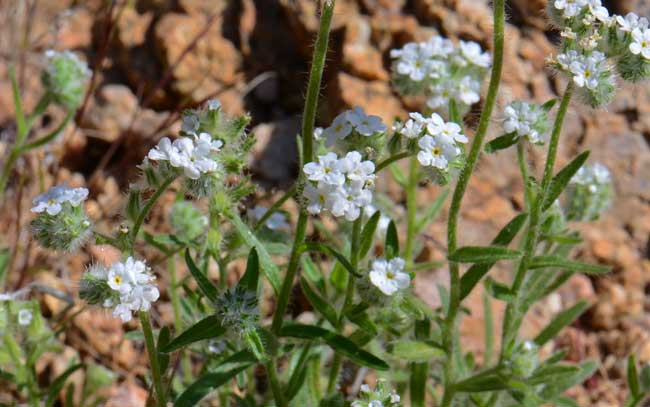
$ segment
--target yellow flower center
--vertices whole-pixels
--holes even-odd
[[[386,278],[389,280],[393,280],[394,278],[394,273],[391,272],[387,272],[386,274]]]
[[[440,147],[435,147],[431,149],[432,154],[435,156],[439,156],[441,154],[441,150]]]
[[[121,284],[122,280],[122,277],[120,276],[115,276],[114,278],[114,282],[117,284]]]

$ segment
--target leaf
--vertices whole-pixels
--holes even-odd
[[[551,181],[545,196],[542,208],[545,212],[555,201],[566,187],[571,179],[586,161],[590,153],[589,151],[585,151],[575,158],[555,175]]]
[[[366,311],[369,307],[368,304],[362,303],[350,309],[345,311],[345,315],[350,321],[366,332],[369,336],[374,338],[378,333],[378,329],[375,323],[371,319]]]
[[[391,220],[388,226],[386,233],[385,245],[386,259],[390,260],[392,258],[399,254],[399,241],[396,227],[395,222]]]
[[[226,383],[238,374],[248,368],[249,364],[224,372],[208,373],[202,376],[193,383],[178,397],[174,403],[174,407],[192,407],[197,405],[199,401],[215,389]]]
[[[199,321],[190,327],[158,351],[164,353],[169,353],[189,344],[202,340],[215,338],[224,334],[226,330],[221,324],[220,320],[215,315],[211,315]]]
[[[487,143],[484,148],[487,153],[493,153],[499,150],[505,149],[515,144],[519,139],[519,137],[515,131],[511,133],[505,134],[494,139]]]
[[[416,228],[416,233],[422,232],[435,218],[438,214],[442,208],[445,201],[449,194],[449,189],[444,189],[435,199],[427,209],[424,215],[417,221]]]
[[[73,374],[77,370],[85,366],[81,363],[69,367],[60,375],[48,386],[48,390],[47,395],[45,406],[48,407],[52,407],[56,401],[60,392],[69,376]]]
[[[639,379],[636,366],[636,359],[634,354],[630,354],[628,358],[627,375],[627,380],[631,395],[635,398],[637,398],[641,395]]]
[[[257,290],[259,278],[259,259],[256,248],[253,247],[250,252],[248,256],[246,270],[239,282],[238,285],[253,293],[257,293]]]
[[[502,390],[508,387],[506,378],[501,375],[501,368],[497,367],[479,373],[469,378],[463,380],[452,385],[454,389],[459,392],[478,392]]]
[[[10,252],[8,248],[0,248],[0,289],[3,287],[5,278],[7,273],[9,261],[10,259]]]
[[[276,297],[279,293],[282,282],[279,269],[272,260],[264,245],[257,239],[253,231],[241,219],[237,214],[232,213],[228,213],[227,216],[241,237],[248,246],[256,248],[262,271],[274,290]]]
[[[201,291],[210,301],[215,302],[218,296],[217,289],[212,282],[210,282],[206,275],[198,268],[191,257],[189,249],[185,249],[185,260],[190,272],[194,278],[198,285]]]
[[[534,341],[538,346],[542,346],[555,336],[565,327],[569,325],[577,319],[589,306],[586,301],[580,301],[571,307],[559,313],[535,338]]]
[[[488,293],[493,297],[499,300],[506,302],[512,302],[516,297],[514,293],[510,289],[507,285],[500,283],[489,277],[485,281],[485,288]]]
[[[530,263],[529,269],[550,268],[556,268],[578,272],[583,272],[589,274],[603,274],[611,271],[609,267],[591,264],[567,259],[563,257],[555,255],[541,255],[533,258]]]
[[[300,278],[300,283],[303,294],[306,296],[313,308],[324,317],[325,317],[330,324],[335,327],[338,327],[338,319],[336,310],[310,286],[309,282],[302,275]]]
[[[315,285],[318,290],[324,294],[326,294],[326,287],[322,272],[320,270],[309,256],[305,256],[301,259],[302,267],[302,276],[306,277],[311,283]]]
[[[312,325],[298,324],[287,324],[281,329],[280,336],[291,337],[313,340],[322,339],[335,351],[345,356],[360,365],[369,367],[378,370],[388,370],[389,366],[385,361],[362,349],[349,339],[326,329]]]
[[[581,370],[578,367],[573,365],[562,364],[560,365],[555,365],[547,366],[537,369],[526,381],[531,385],[536,385],[552,383],[563,380],[568,376],[569,377],[573,376]]]
[[[493,262],[488,262],[486,263],[477,263],[471,266],[463,275],[460,282],[461,300],[466,298],[483,276],[485,276],[495,263]],[[526,222],[528,215],[527,213],[521,213],[512,219],[509,223],[505,225],[493,240],[492,243],[493,246],[506,246],[511,243],[514,238]]]
[[[557,102],[557,98],[552,98],[546,102],[541,106],[546,112],[550,112],[550,111],[554,106]]]
[[[645,363],[641,369],[641,371],[639,375],[640,386],[643,392],[645,393],[650,392],[650,364],[646,363]]]
[[[514,250],[499,246],[466,246],[460,248],[448,255],[448,260],[453,262],[464,263],[478,263],[495,262],[501,260],[507,260],[518,259],[522,254],[520,251]]]
[[[320,252],[335,257],[336,259],[348,272],[356,277],[361,277],[361,274],[356,270],[354,268],[344,255],[343,255],[330,246],[322,243],[306,242],[302,244],[301,251]]]
[[[252,352],[257,360],[263,360],[267,359],[266,354],[264,343],[259,334],[258,330],[254,329],[253,330],[249,330],[244,333],[243,336]]]
[[[440,359],[445,357],[445,352],[441,349],[433,346],[425,342],[421,341],[404,340],[395,344],[391,353],[395,356],[409,362],[427,362],[433,359]]]
[[[563,376],[562,380],[558,380],[552,384],[549,384],[541,391],[540,396],[545,399],[549,399],[560,395],[573,386],[581,383],[590,377],[591,377],[598,367],[598,363],[591,361],[587,361],[582,363],[578,366],[579,370],[572,376]]]
[[[405,188],[407,184],[407,180],[406,177],[402,171],[398,166],[393,164],[394,165],[389,165],[388,169],[396,182],[402,187]]]
[[[158,337],[156,348],[158,351],[158,356],[161,373],[165,372],[169,365],[170,359],[169,355],[159,351],[160,349],[166,346],[170,341],[171,334],[169,329],[166,325],[165,327],[161,328],[159,332]]]
[[[374,237],[381,215],[381,213],[378,209],[366,223],[361,233],[360,243],[359,250],[359,258],[363,259],[371,248],[374,241]]]

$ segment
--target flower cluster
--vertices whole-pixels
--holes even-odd
[[[337,217],[343,216],[350,221],[354,221],[359,217],[362,208],[371,203],[372,199],[372,190],[375,178],[375,166],[373,162],[368,160],[364,161],[360,153],[356,151],[351,151],[341,158],[332,152],[319,156],[317,162],[311,162],[304,165],[303,171],[309,181],[305,186],[304,194],[308,201],[307,210],[312,214],[317,214],[327,210]]]
[[[401,290],[407,289],[410,285],[410,275],[404,272],[405,261],[401,258],[397,257],[390,260],[381,259],[377,259],[373,262],[372,267],[369,273],[369,281],[384,294],[390,296]]]
[[[505,133],[513,133],[520,137],[524,137],[534,144],[543,144],[550,126],[548,115],[545,109],[541,106],[520,101],[516,101],[508,105],[504,110],[504,115],[503,128]]]
[[[82,102],[91,73],[86,63],[82,61],[74,54],[68,51],[60,52],[49,50],[44,54],[47,60],[45,69],[42,73],[41,79],[49,97],[56,103],[70,110],[76,109]]]
[[[198,179],[202,174],[218,172],[219,166],[214,157],[215,153],[219,151],[223,144],[220,140],[213,140],[211,135],[207,133],[201,133],[197,135],[193,134],[189,137],[182,137],[177,139],[172,142],[166,137],[160,140],[159,144],[150,151],[147,156],[151,161],[164,161],[175,168],[181,169],[186,177],[194,180]]]
[[[383,133],[388,129],[379,116],[367,115],[363,109],[358,106],[350,110],[347,110],[337,115],[330,126],[320,132],[317,138],[325,138],[325,146],[330,147],[344,140],[346,141],[346,147],[359,148],[364,145],[371,144],[372,139],[367,139],[371,136]]]
[[[33,200],[31,211],[37,214],[36,218],[31,222],[32,233],[42,246],[50,249],[70,251],[75,249],[83,243],[91,232],[90,228],[91,224],[84,211],[81,204],[86,200],[89,191],[85,188],[70,188],[63,185],[53,187]]]
[[[471,105],[479,101],[482,81],[491,65],[491,55],[482,51],[479,43],[460,41],[457,47],[449,40],[439,36],[434,36],[429,41],[407,43],[403,48],[392,50],[390,56],[394,59],[393,66],[393,81],[398,90],[404,94],[425,94],[428,98],[427,105],[434,110],[447,109],[451,101],[455,102],[460,111],[466,112]]]
[[[570,220],[594,220],[598,218],[602,212],[606,210],[611,204],[613,194],[611,174],[607,167],[599,163],[581,167],[571,180],[567,193],[566,206],[567,218]]]
[[[390,391],[385,384],[385,380],[378,380],[373,390],[367,384],[363,384],[360,389],[359,399],[352,402],[351,407],[401,407],[401,399],[399,395],[393,391]]]
[[[105,307],[114,307],[113,316],[121,318],[124,323],[132,320],[132,311],[148,311],[153,303],[159,298],[158,288],[152,283],[155,279],[144,261],[137,260],[132,257],[128,257],[125,262],[115,262],[109,268],[99,265],[93,265],[83,275],[80,284],[80,297],[91,304],[101,304]]]

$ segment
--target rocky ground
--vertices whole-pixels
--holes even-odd
[[[251,113],[258,141],[253,166],[259,185],[269,189],[286,187],[296,174],[296,160],[285,152],[294,151],[313,37],[317,26],[316,5],[312,0],[148,0],[107,2],[98,0],[29,0],[0,3],[0,153],[14,136],[13,108],[7,70],[10,63],[17,65],[27,111],[37,102],[42,52],[48,48],[73,50],[86,58],[94,69],[93,92],[59,140],[19,162],[0,214],[0,230],[4,244],[14,244],[15,257],[9,278],[10,288],[35,280],[74,296],[76,282],[88,259],[116,256],[102,247],[90,247],[81,255],[65,257],[47,254],[31,243],[27,229],[29,201],[38,191],[40,181],[46,185],[66,181],[74,186],[86,185],[92,190],[88,210],[106,231],[117,225],[125,187],[145,152],[162,136],[177,131],[179,111],[213,97],[219,98],[228,114]],[[594,306],[549,347],[569,347],[569,359],[597,358],[603,366],[596,375],[571,393],[582,406],[620,406],[626,394],[624,378],[626,356],[634,352],[642,362],[650,362],[650,305],[645,293],[650,282],[650,85],[623,86],[608,109],[595,111],[574,103],[565,127],[558,165],[566,162],[578,152],[587,149],[614,172],[616,196],[613,206],[598,222],[578,226],[586,240],[576,254],[581,258],[612,266],[615,272],[603,278],[576,277],[532,313],[524,332],[532,335],[559,310],[585,298]],[[357,105],[389,121],[421,106],[422,100],[401,98],[389,87],[389,50],[408,41],[423,40],[437,33],[453,39],[470,39],[490,47],[491,13],[487,0],[338,0],[318,122],[325,126],[340,110]],[[70,319],[73,329],[64,331],[64,352],[44,357],[37,369],[44,375],[60,372],[70,358],[78,356],[99,361],[119,374],[119,383],[108,390],[112,405],[125,406],[143,399],[144,390],[138,385],[145,363],[143,352],[125,338],[122,323],[103,311],[87,310]],[[558,33],[549,28],[541,13],[545,0],[514,0],[509,3],[509,22],[506,28],[506,61],[498,107],[517,97],[542,102],[554,97],[563,84],[544,66]],[[462,244],[485,243],[522,205],[522,186],[512,152],[482,157],[464,203],[460,237]],[[481,295],[469,298],[472,315],[461,325],[467,347],[479,351],[483,340]],[[416,280],[416,291],[426,302],[436,305],[435,284],[448,280],[445,268],[420,274]],[[442,220],[428,229],[425,256],[443,259],[445,226]],[[611,12],[649,14],[650,6],[642,0],[614,0],[606,2]],[[44,294],[42,301],[47,314],[55,315],[69,304]],[[57,124],[63,113],[52,109],[35,131],[44,132]],[[441,191],[434,187],[422,187],[419,195],[424,205]],[[162,320],[171,320],[169,307],[164,300],[158,310]],[[157,210],[151,221],[164,227],[164,210]],[[405,198],[388,183],[387,192],[401,202]],[[533,166],[539,169],[542,156],[531,150]],[[480,105],[468,117],[469,126],[476,121]]]

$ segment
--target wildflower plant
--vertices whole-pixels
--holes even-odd
[[[568,86],[560,98],[540,105],[525,101],[512,101],[498,118],[500,136],[484,143],[495,106],[503,64],[504,34],[504,0],[494,0],[494,41],[491,56],[476,43],[434,37],[430,41],[406,44],[393,52],[393,83],[400,93],[427,97],[427,108],[389,123],[357,106],[339,113],[325,129],[313,128],[335,1],[323,3],[306,96],[301,133],[299,174],[295,184],[268,208],[254,205],[250,196],[256,191],[246,164],[255,136],[246,131],[250,117],[228,117],[216,99],[183,114],[180,134],[162,139],[143,158],[140,178],[129,186],[121,227],[103,234],[88,221],[82,205],[89,191],[59,186],[34,199],[32,230],[42,246],[57,250],[77,248],[92,235],[96,242],[115,246],[123,256],[112,264],[91,263],[79,281],[79,296],[91,306],[110,308],[114,316],[128,324],[137,314],[150,364],[150,405],[192,406],[213,394],[222,405],[396,407],[452,406],[573,405],[563,392],[593,375],[595,362],[565,363],[563,351],[542,359],[539,350],[589,307],[584,300],[561,312],[532,339],[519,336],[520,327],[530,308],[578,272],[601,274],[609,268],[573,260],[569,255],[581,239],[569,221],[595,219],[613,200],[612,178],[604,166],[584,166],[589,153],[584,151],[556,172],[556,157],[565,116],[574,93],[594,108],[611,101],[618,78],[636,80],[647,77],[646,44],[647,20],[633,16],[611,16],[597,0],[558,0],[550,2],[550,14],[563,33],[558,54],[548,62],[563,74]],[[494,153],[516,145],[524,190],[524,210],[506,223],[488,246],[460,246],[458,222],[463,197],[482,150]],[[424,231],[437,216],[452,188],[447,228],[449,286],[439,285],[440,308],[431,309],[414,295],[412,288],[420,271],[443,267],[441,263],[422,261]],[[463,302],[481,283],[485,300],[486,342],[482,358],[463,350],[458,327],[463,317]],[[168,215],[169,233],[154,233],[145,223],[160,197],[171,189],[177,196]],[[636,362],[630,359],[630,406],[637,405],[650,390],[639,382],[649,370],[636,371]],[[174,326],[161,326],[155,336],[151,313],[162,297],[171,301]],[[404,211],[375,187],[389,175],[404,190]],[[506,303],[499,350],[495,349],[491,301]],[[462,117],[480,98],[488,72],[490,77],[476,130],[469,129]],[[428,181],[440,185],[442,193],[425,207],[418,205],[418,186]],[[534,174],[525,156],[529,147],[546,151],[543,174]],[[74,100],[79,83],[50,88],[48,100]],[[514,265],[511,281],[500,281],[489,272],[498,261]],[[31,320],[25,311],[10,313],[15,326],[31,326],[40,318],[34,308]],[[294,220],[281,208],[290,199],[296,200],[298,215]],[[379,379],[373,388],[363,382],[366,369],[372,369]],[[50,86],[65,80],[66,75],[47,73]],[[66,61],[51,69],[80,69],[75,61]],[[309,312],[297,317],[295,304],[305,304]],[[182,257],[188,274],[178,274],[177,260]],[[70,98],[54,98],[63,88],[71,91]],[[156,252],[164,260],[144,257]],[[267,379],[257,380],[262,368]]]

